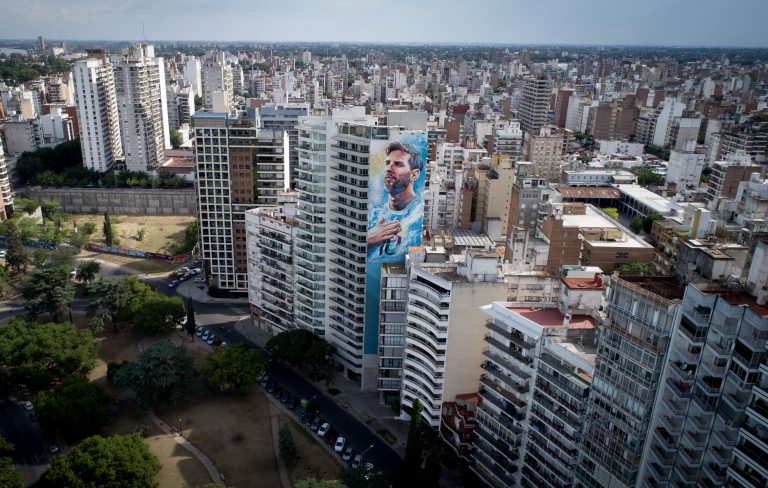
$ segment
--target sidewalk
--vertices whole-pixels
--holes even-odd
[[[337,395],[328,394],[328,388],[324,382],[313,382],[305,377],[310,382],[338,405],[349,412],[368,427],[374,434],[378,435],[389,444],[388,440],[381,436],[378,431],[385,429],[391,433],[397,440],[390,445],[399,455],[404,456],[409,425],[406,421],[395,420],[395,413],[389,406],[380,404],[378,391],[368,392],[361,391],[358,386],[341,375],[337,375],[332,387],[340,391]],[[271,336],[265,331],[248,322],[236,325],[236,330],[243,335],[263,348]]]

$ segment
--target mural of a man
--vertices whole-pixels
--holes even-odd
[[[410,145],[399,141],[393,141],[386,146],[383,176],[383,186],[388,195],[386,201],[370,210],[368,224],[367,244],[369,261],[386,261],[404,253],[408,247],[420,243],[421,235],[421,224],[423,217],[423,197],[414,190],[414,185],[423,171],[424,162],[418,151]]]

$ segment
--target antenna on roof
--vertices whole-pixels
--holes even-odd
[[[144,41],[146,42],[145,25],[143,21],[142,22],[142,36]]]

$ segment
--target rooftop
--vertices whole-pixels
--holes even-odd
[[[621,195],[620,191],[614,188],[609,188],[605,187],[601,188],[597,187],[559,187],[557,191],[561,194],[562,198],[592,198],[615,199],[619,199]]]
[[[653,211],[661,215],[664,215],[682,212],[682,207],[676,203],[669,200],[664,197],[653,192],[639,185],[623,185],[614,185],[621,193],[636,200]]]
[[[561,281],[568,289],[575,290],[603,290],[604,288],[600,275],[597,275],[593,278],[562,278]]]
[[[513,306],[507,308],[511,311],[535,323],[544,328],[564,328],[564,315],[556,308],[538,308]],[[595,329],[595,321],[593,317],[588,315],[573,315],[568,325],[568,329]]]
[[[611,281],[627,286],[636,288],[657,296],[656,298],[668,301],[681,300],[683,297],[685,287],[682,283],[673,277],[659,276],[652,276],[614,275]]]

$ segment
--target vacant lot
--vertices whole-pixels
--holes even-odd
[[[193,216],[160,216],[110,215],[110,219],[117,229],[117,237],[119,241],[119,246],[128,248],[160,253],[169,253],[174,246],[183,243],[186,226],[197,219]],[[103,226],[104,214],[75,214],[72,219],[78,226],[88,222],[94,222],[97,231],[91,236],[90,242],[104,243]],[[139,237],[143,229],[143,238],[139,240]]]
[[[339,463],[322,447],[318,444],[319,438],[305,429],[292,417],[286,414],[280,414],[279,419],[280,426],[287,423],[291,429],[298,453],[298,459],[285,464],[292,484],[307,478],[324,479],[337,479],[341,471]]]

